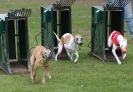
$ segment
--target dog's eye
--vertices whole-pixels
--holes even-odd
[[[76,38],[76,41],[78,41],[78,38]]]

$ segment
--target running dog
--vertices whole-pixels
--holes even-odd
[[[69,58],[74,61],[75,64],[78,60],[79,56],[78,52],[79,46],[79,45],[83,45],[82,44],[83,37],[82,39],[81,35],[78,34],[74,36],[73,35],[69,33],[65,33],[59,40],[59,38],[55,32],[54,34],[59,42],[58,45],[58,51],[56,55],[55,56],[55,61],[57,61],[57,58],[58,56],[61,52],[63,48],[64,47],[66,51]]]
[[[36,74],[36,72],[39,66],[40,67],[42,65],[43,65],[45,69],[44,68],[44,72],[42,78],[42,83],[45,83],[45,76],[48,76],[49,79],[51,79],[51,75],[50,75],[48,70],[49,64],[48,66],[48,61],[47,61],[51,51],[50,50],[45,48],[44,46],[39,45],[34,48],[33,49],[31,53],[30,61],[31,65],[31,78],[32,82],[34,82]]]
[[[125,39],[121,33],[115,30],[110,34],[110,35],[108,39],[108,47],[111,47],[112,45],[112,52],[114,56],[117,61],[118,64],[121,64],[121,62],[116,53],[116,49],[119,47],[122,53],[122,55],[123,61],[126,57],[127,49],[127,39]]]

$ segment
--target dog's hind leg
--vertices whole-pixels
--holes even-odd
[[[49,69],[48,71],[49,67],[50,66],[44,66],[45,68],[44,67],[44,72],[42,78],[42,83],[45,83],[46,82],[45,77],[46,76],[48,76],[49,79],[51,79],[51,75],[49,73]]]
[[[69,58],[72,60],[73,60],[73,57],[70,53],[68,49],[65,49]]]
[[[118,64],[121,64],[121,62],[117,55],[115,51],[116,51],[117,47],[117,45],[116,47],[113,43],[112,52],[115,57],[115,59],[116,59]]]
[[[57,58],[58,56],[61,52],[63,48],[63,44],[59,43],[58,46],[58,51],[55,57],[55,61],[57,61]]]
[[[32,77],[33,77],[32,82],[34,82],[36,76],[36,72],[38,67],[38,65],[36,61],[33,68]]]
[[[108,39],[108,45],[107,43],[108,47],[110,47],[112,46],[112,38],[111,40],[112,35],[110,35]]]

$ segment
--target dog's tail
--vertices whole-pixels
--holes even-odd
[[[53,32],[59,42],[61,41],[55,32]]]

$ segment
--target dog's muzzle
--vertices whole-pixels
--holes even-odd
[[[83,43],[79,43],[80,46],[84,44]]]
[[[123,54],[127,52],[127,49],[125,48],[121,48],[121,51]]]

